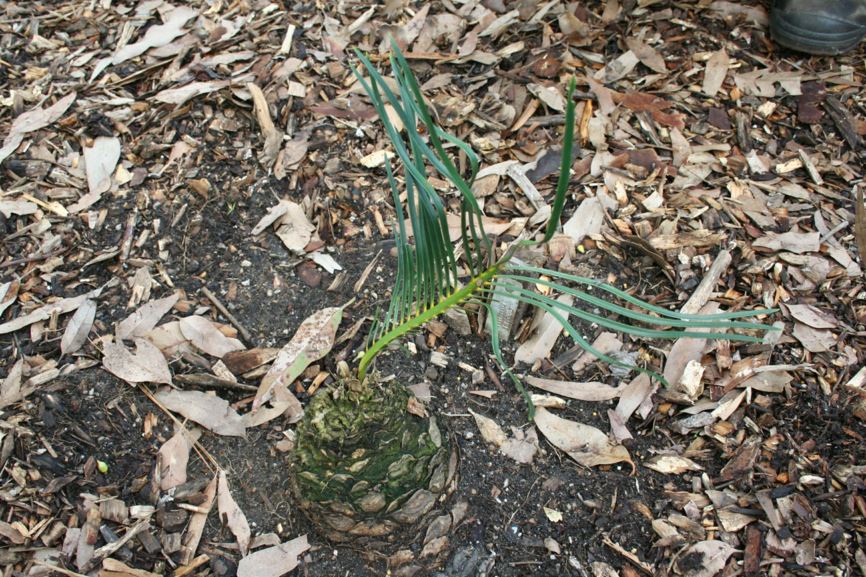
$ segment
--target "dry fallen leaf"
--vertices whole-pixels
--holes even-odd
[[[525,377],[526,382],[533,386],[554,394],[574,399],[595,402],[611,400],[618,397],[621,392],[620,388],[611,386],[600,382],[575,382],[546,379],[530,376]]]
[[[593,197],[584,199],[575,211],[571,218],[563,225],[563,232],[572,238],[577,245],[587,236],[600,233],[605,216],[605,212],[600,201],[596,198]]]
[[[333,346],[337,329],[342,318],[343,307],[329,307],[315,313],[303,321],[290,341],[281,349],[268,372],[262,380],[253,402],[253,412],[270,399],[275,388],[287,388],[311,363],[321,358],[329,352]]]
[[[155,394],[155,398],[168,409],[178,413],[215,433],[226,436],[245,436],[245,427],[242,417],[230,406],[227,401],[217,396],[199,391],[182,391],[167,389],[162,389]]]
[[[316,227],[310,222],[305,213],[303,208],[297,203],[290,201],[283,201],[287,204],[285,213],[280,220],[276,234],[280,238],[287,249],[297,254],[304,254],[304,249],[312,238],[312,234],[316,231]]]
[[[627,48],[632,51],[643,64],[655,72],[662,74],[666,74],[667,70],[664,59],[656,50],[636,37],[630,37],[625,40]]]
[[[239,340],[225,336],[209,319],[198,315],[193,315],[180,319],[179,327],[184,336],[198,349],[209,355],[219,358],[230,352],[242,350],[246,348]]]
[[[61,354],[71,354],[79,350],[86,343],[95,318],[96,308],[96,302],[87,298],[76,311],[70,319],[64,332],[61,342]]]
[[[9,132],[4,141],[3,146],[0,150],[0,164],[22,143],[25,134],[41,129],[59,120],[66,112],[77,97],[76,93],[72,92],[46,108],[34,108],[17,116],[13,122]]]
[[[169,312],[179,299],[179,294],[175,293],[164,298],[150,301],[146,303],[129,315],[122,321],[118,324],[115,330],[115,336],[119,339],[123,340],[143,336],[150,332],[167,312]]]
[[[241,559],[237,568],[237,577],[279,577],[293,570],[298,564],[298,557],[310,548],[305,534],[285,543],[254,552]]]
[[[121,154],[121,141],[116,137],[101,136],[95,138],[92,145],[83,149],[89,193],[97,197],[110,189],[114,172]]]
[[[680,554],[676,563],[676,572],[684,577],[713,577],[725,568],[728,558],[737,550],[725,542],[714,540],[707,540],[693,544]]]
[[[244,514],[239,507],[230,493],[227,478],[225,471],[221,470],[219,476],[217,499],[219,513],[222,523],[228,527],[236,537],[241,555],[245,557],[249,549],[251,534],[250,526]]]
[[[87,293],[74,297],[64,298],[38,308],[25,315],[16,318],[5,323],[0,324],[0,335],[7,334],[28,326],[37,322],[46,320],[56,314],[64,314],[75,310],[87,300],[96,298],[102,293],[102,288],[97,288]]]
[[[498,448],[507,440],[507,436],[498,423],[491,419],[475,412],[470,409],[469,411],[472,415],[484,440]]]
[[[566,100],[557,87],[531,83],[527,85],[527,89],[547,106],[552,109],[559,112],[565,112]]]
[[[111,63],[116,65],[142,54],[152,48],[163,46],[167,44],[183,33],[183,27],[187,21],[197,16],[199,12],[187,6],[180,6],[165,14],[163,24],[150,26],[145,33],[143,38],[137,42],[128,44],[117,50],[111,58]]]
[[[561,323],[547,311],[539,316],[534,324],[535,333],[518,348],[514,355],[515,361],[532,364],[548,356],[563,329]],[[573,298],[569,295],[562,295],[556,300],[569,307],[573,302]],[[560,313],[567,321],[568,313]]]
[[[624,446],[612,443],[606,434],[596,428],[555,416],[543,408],[538,408],[535,417],[535,424],[544,436],[555,446],[565,452],[579,463],[587,467],[622,462],[627,462],[635,468],[628,451]]]
[[[19,359],[9,370],[5,378],[0,384],[0,409],[5,407],[20,400],[24,397],[21,390],[22,380],[24,368],[24,359]]]
[[[730,61],[727,53],[723,47],[718,51],[713,53],[707,62],[702,87],[702,92],[709,97],[715,97],[718,92],[721,88],[727,75]]]
[[[166,384],[171,384],[172,379],[168,364],[161,351],[146,339],[135,338],[136,351],[133,355],[123,344],[111,342],[104,345],[103,352],[103,368],[119,378],[132,384],[148,382]]]
[[[157,460],[160,470],[160,487],[161,491],[167,491],[187,481],[187,468],[190,450],[200,435],[200,429],[195,428],[192,432],[179,428],[172,437],[161,446],[157,454]]]
[[[815,329],[831,329],[838,326],[838,322],[831,314],[821,310],[811,305],[797,304],[786,305],[789,310],[792,317],[804,324]]]
[[[674,455],[657,455],[643,462],[643,465],[652,470],[665,474],[682,474],[688,471],[702,471],[703,467],[691,460],[685,457]]]

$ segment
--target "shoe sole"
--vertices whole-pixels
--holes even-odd
[[[822,34],[807,30],[786,21],[782,15],[771,11],[770,18],[770,29],[773,39],[785,47],[798,51],[816,55],[838,55],[850,51],[860,43],[866,31],[856,31],[848,33]]]

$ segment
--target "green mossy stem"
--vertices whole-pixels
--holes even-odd
[[[411,393],[396,381],[382,387],[371,378],[364,382],[353,379],[346,379],[321,391],[309,402],[304,419],[298,424],[296,445],[291,465],[291,486],[300,506],[312,522],[324,530],[325,535],[340,541],[338,534],[388,536],[398,525],[415,523],[431,510],[440,495],[450,491],[456,466],[449,438],[441,433],[435,419],[418,417],[407,411]]]

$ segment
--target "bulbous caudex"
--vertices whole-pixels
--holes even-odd
[[[401,539],[419,534],[407,528],[423,524],[440,512],[444,497],[452,492],[456,484],[458,457],[456,448],[433,417],[421,418],[409,412],[407,408],[411,393],[396,381],[380,386],[371,377],[362,382],[356,379],[345,378],[336,384],[320,391],[311,401],[297,430],[297,440],[291,465],[292,489],[298,504],[318,530],[331,540],[388,552],[401,545]]]

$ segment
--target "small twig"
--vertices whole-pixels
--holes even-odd
[[[37,261],[54,257],[65,253],[69,251],[71,247],[65,247],[54,251],[40,255],[35,255],[28,257],[20,258],[0,264],[0,268],[4,268]]]
[[[199,373],[197,374],[177,375],[173,378],[180,383],[205,388],[235,390],[249,392],[254,392],[258,390],[256,386],[239,383],[226,379],[222,379],[213,375],[207,374]]]
[[[608,537],[604,535],[603,540],[604,544],[614,551],[627,559],[638,568],[652,577],[655,575],[655,571],[653,567],[643,561],[636,555],[626,550],[621,546],[613,541]]]
[[[212,293],[205,285],[201,289],[203,293],[213,304],[222,315],[226,317],[239,332],[247,344],[254,344],[252,336],[248,330],[241,323],[223,304],[214,293]]]
[[[39,560],[33,560],[34,564],[40,566],[48,568],[55,572],[65,575],[69,577],[88,577],[88,576],[56,565]]]
[[[93,568],[105,558],[108,557],[128,543],[135,536],[149,527],[150,523],[150,519],[146,518],[134,525],[120,538],[116,541],[106,544],[95,551],[90,561],[84,566],[84,570],[90,571]]]

